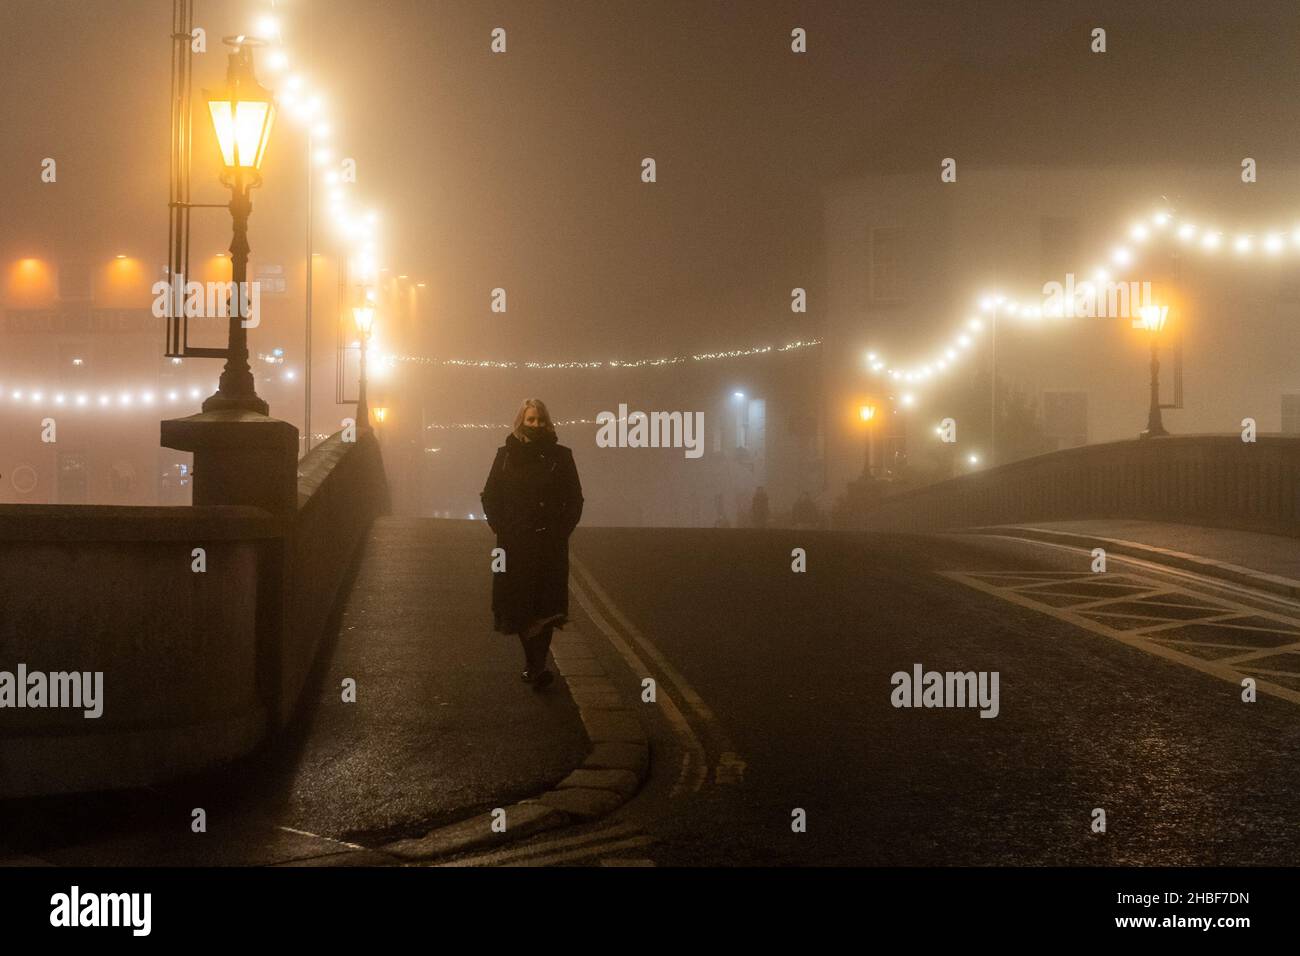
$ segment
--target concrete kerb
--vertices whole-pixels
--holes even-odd
[[[499,846],[550,830],[602,817],[628,802],[639,790],[649,773],[649,738],[636,711],[628,706],[579,631],[558,635],[551,648],[555,664],[579,707],[579,714],[592,749],[582,763],[553,789],[505,807],[505,830],[494,832],[493,825],[501,826],[492,812],[432,830],[422,837],[397,841],[377,849],[403,862],[420,862],[486,847]]]
[[[1088,549],[1104,548],[1107,552],[1145,559],[1155,563],[1219,579],[1290,598],[1300,598],[1300,581],[1200,556],[1125,540],[1094,535],[1014,525],[1004,525],[963,529],[959,532],[991,535],[1010,534],[1020,537]]]

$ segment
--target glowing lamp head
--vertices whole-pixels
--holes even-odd
[[[873,405],[863,405],[859,407],[859,416],[862,421],[866,422],[870,422],[874,417],[876,410]]]
[[[353,314],[355,323],[358,330],[364,337],[369,337],[373,328],[375,309],[369,306],[359,306],[353,308]]]
[[[1168,306],[1161,306],[1151,305],[1143,307],[1140,311],[1140,326],[1153,333],[1161,331],[1165,324],[1167,318]]]
[[[386,419],[388,410],[387,407],[380,406],[373,409],[373,414],[376,421],[383,423]]]
[[[226,172],[260,170],[275,114],[275,104],[271,94],[257,83],[253,70],[252,47],[260,42],[246,37],[226,38],[236,49],[230,54],[226,85],[221,91],[204,92]]]

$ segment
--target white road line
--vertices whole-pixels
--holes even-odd
[[[1193,647],[1243,651],[1249,649],[1240,645],[1233,645],[1201,641],[1190,638],[1173,637],[1157,634],[1151,639],[1177,644],[1181,644]],[[1230,664],[1238,658],[1231,656],[1226,656],[1217,659],[1219,663]]]
[[[1239,611],[1231,611],[1226,613],[1202,617],[1169,621],[1160,625],[1144,626],[1134,629],[1130,629],[1133,633],[1148,636],[1160,635],[1164,632],[1176,630],[1183,627],[1193,625],[1215,625],[1241,616]]]
[[[340,846],[355,850],[362,850],[371,849],[357,844],[340,840],[303,830],[284,826],[277,826],[277,829],[298,835],[306,836],[330,842]]]
[[[1045,593],[1056,593],[1049,589],[1065,586],[1076,583],[1086,583],[1091,586],[1116,589],[1139,590],[1139,586],[1133,583],[1131,579],[1126,576],[1118,580],[1097,580],[1104,577],[1102,573],[1079,572],[1071,572],[1079,576],[1073,579],[1059,578],[1018,585],[1011,585],[1014,589],[1028,592],[1032,589],[1040,589]]]
[[[1150,620],[1154,622],[1161,623],[1167,622],[1168,618],[1163,618],[1151,615],[1123,612],[1096,610],[1090,610],[1086,612],[1101,617],[1108,617],[1143,620]]]
[[[573,860],[587,858],[600,853],[611,853],[634,848],[642,847],[655,843],[654,837],[646,836],[640,836],[613,843],[605,844],[597,847],[580,849],[554,855],[547,857],[528,860],[511,865],[530,867],[549,866]]]
[[[630,857],[626,858],[613,858],[601,860],[599,864],[603,867],[656,867],[657,865],[653,860],[646,858],[637,858]]]
[[[1134,557],[1113,552],[1108,554],[1109,562],[1138,567],[1151,572],[1191,581],[1201,587],[1246,596],[1257,601],[1262,601],[1300,614],[1300,602],[1269,592],[1264,592],[1209,576],[1190,572]],[[999,538],[1071,553],[1078,556],[1090,555],[1090,551],[1084,548],[1006,534],[982,534],[978,537]],[[1083,572],[1052,572],[1057,573],[1078,575]],[[1294,617],[1289,620],[1294,624]]]
[[[1150,639],[1119,631],[1075,613],[1070,608],[1058,608],[1035,601],[1019,593],[980,581],[963,572],[937,572],[942,576],[1000,599],[1064,621],[1093,634],[1109,638],[1148,654],[1188,667],[1240,687],[1242,677],[1251,675],[1222,664],[1195,657],[1164,644],[1155,643]],[[1260,679],[1255,680],[1260,691],[1296,704],[1300,704],[1300,692]]]
[[[1202,603],[1182,603],[1173,601],[1157,600],[1147,597],[1130,599],[1126,597],[1107,599],[1110,603],[1117,604],[1136,603],[1145,608],[1175,608],[1208,612],[1215,612],[1225,610],[1222,605],[1209,605]],[[1185,596],[1180,593],[1171,593],[1166,590],[1155,597],[1175,596]],[[1190,596],[1185,597],[1190,601]]]
[[[643,635],[621,611],[580,560],[574,558],[573,563],[584,581],[629,636],[677,687],[690,707],[719,739],[726,743],[726,736],[712,711],[681,673],[675,668],[650,640]]]
[[[493,851],[438,864],[439,867],[464,867],[497,865],[517,859],[535,856],[584,845],[597,843],[637,833],[639,828],[634,824],[626,823],[606,827],[596,831],[574,836],[556,838],[530,843],[525,843]]]
[[[1253,648],[1247,653],[1235,657],[1224,659],[1224,663],[1235,664],[1255,659],[1260,659],[1283,653],[1293,653],[1300,650],[1300,644],[1286,644],[1264,649]]]
[[[663,712],[689,754],[693,754],[698,762],[698,769],[691,787],[692,791],[698,791],[707,772],[708,762],[704,747],[666,688],[658,687],[656,693],[656,702],[663,705]],[[613,628],[596,607],[594,603],[574,576],[570,575],[570,587],[592,620],[623,658],[635,675],[650,676],[651,671],[634,651]],[[688,761],[684,760],[682,769],[671,795],[676,797],[686,785]]]
[[[1146,597],[1154,596],[1168,592],[1168,588],[1148,589],[1148,590],[1119,598],[1112,597],[1093,600],[1077,604],[1069,605],[1070,609],[1075,611],[1088,610],[1105,606],[1109,604],[1120,603],[1132,600],[1139,600]],[[1052,593],[1056,596],[1068,596],[1053,592],[1043,592]]]

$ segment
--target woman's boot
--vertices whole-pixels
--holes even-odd
[[[553,633],[553,626],[547,626],[531,639],[530,672],[535,673],[534,687],[538,690],[549,685],[553,680],[553,674],[546,666],[547,658]]]
[[[533,641],[521,632],[519,637],[525,658],[525,668],[521,675],[521,679],[526,683],[534,683],[538,673],[538,669],[534,664],[534,655],[532,649]]]

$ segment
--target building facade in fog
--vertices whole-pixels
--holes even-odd
[[[956,183],[941,183],[938,156],[932,167],[914,172],[871,172],[833,184],[825,198],[828,312],[825,355],[828,419],[827,465],[831,487],[839,490],[862,469],[862,432],[845,412],[870,395],[905,421],[909,457],[936,455],[935,426],[949,416],[957,422],[956,460],[988,459],[989,371],[993,358],[992,328],[980,299],[992,295],[1046,302],[1044,283],[1085,282],[1105,268],[1114,282],[1150,282],[1155,297],[1172,305],[1162,351],[1162,400],[1170,403],[1181,350],[1183,408],[1164,412],[1170,432],[1229,432],[1252,416],[1262,432],[1297,428],[1294,409],[1300,389],[1300,246],[1294,198],[1300,194],[1300,168],[1271,166],[1267,182],[1244,184],[1235,165],[1194,162],[1179,166],[1072,165],[1065,156],[1060,166],[960,166]],[[1136,437],[1147,423],[1149,340],[1126,316],[1034,318],[1003,315],[997,326],[996,359],[999,382],[1024,398],[1047,449]],[[964,333],[972,342],[927,381],[900,382],[871,367],[870,353],[887,367],[915,368],[940,356]],[[1149,224],[1162,208],[1202,229],[1222,230],[1222,245],[1214,252]],[[1134,240],[1133,226],[1148,223],[1149,239]],[[1283,240],[1278,251],[1265,251],[1270,234]],[[1236,238],[1245,235],[1250,251],[1239,251]],[[982,332],[969,331],[972,318],[980,320]]]
[[[481,418],[508,419],[524,396],[543,397],[557,421],[560,441],[573,449],[585,493],[584,526],[748,526],[755,490],[764,487],[774,519],[787,512],[801,492],[820,500],[824,484],[824,469],[819,348],[813,348],[663,367],[582,369],[524,373],[449,368],[434,373],[444,382],[443,391],[482,399]],[[430,419],[421,484],[419,513],[462,518],[482,513],[477,496],[497,446],[505,439],[507,428],[447,428],[439,403],[430,397],[423,413]],[[603,411],[618,415],[620,404],[629,412],[703,414],[703,434],[698,436],[698,457],[679,447],[599,447],[597,418]],[[394,459],[389,445],[385,451],[392,481]]]
[[[4,345],[0,371],[0,426],[6,439],[0,447],[0,502],[43,504],[188,505],[191,455],[160,446],[159,421],[193,414],[216,388],[222,360],[166,358],[164,319],[154,316],[155,282],[165,281],[165,266],[150,257],[129,252],[114,253],[85,242],[47,245],[39,254],[0,260],[0,332]],[[271,414],[301,427],[303,416],[303,269],[286,271],[270,254],[250,265],[250,274],[262,286],[260,323],[249,331],[250,362],[259,394],[271,403]],[[315,434],[337,432],[342,418],[355,413],[334,403],[335,303],[330,299],[317,311]],[[191,320],[191,344],[225,345],[226,319]],[[201,282],[228,280],[229,260],[215,253],[196,263],[194,279]],[[401,303],[385,294],[386,314],[398,316]],[[391,363],[381,363],[378,378],[382,383]],[[144,236],[129,249],[151,246]],[[375,385],[382,399],[387,385]],[[354,377],[346,386],[354,394]]]

